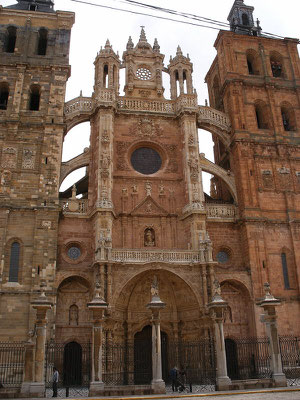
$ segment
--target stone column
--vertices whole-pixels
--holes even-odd
[[[102,378],[102,327],[104,310],[107,309],[108,305],[100,295],[101,288],[99,283],[96,283],[95,294],[93,300],[86,305],[92,312],[93,321],[92,344],[92,380],[90,384],[89,392],[89,396],[95,396],[104,394],[104,384]]]
[[[263,320],[266,325],[266,329],[270,344],[271,362],[272,376],[274,383],[276,387],[283,387],[287,386],[287,380],[282,368],[281,354],[280,349],[276,318],[277,319],[276,311],[275,307],[281,304],[280,300],[275,298],[270,292],[270,286],[268,282],[264,284],[265,293],[265,297],[257,304],[264,309],[264,313]]]
[[[151,385],[153,393],[166,393],[165,383],[162,379],[162,371],[161,348],[160,321],[160,310],[164,308],[165,304],[160,300],[158,290],[158,281],[155,275],[153,281],[151,288],[151,293],[152,297],[151,302],[146,307],[151,310],[152,314],[152,320],[151,318],[152,328],[152,376],[153,374]]]
[[[36,310],[36,324],[35,322],[36,330],[35,359],[34,364],[34,381],[30,384],[29,391],[31,397],[44,397],[45,391],[44,373],[45,365],[45,354],[46,332],[47,319],[46,318],[47,311],[52,308],[53,304],[46,298],[44,290],[45,283],[41,283],[41,294],[38,299],[31,303],[32,307]]]
[[[216,346],[217,366],[217,384],[216,386],[217,390],[229,390],[231,386],[231,379],[228,377],[227,372],[226,354],[225,347],[224,332],[223,330],[224,312],[229,304],[223,300],[221,296],[221,289],[218,281],[216,279],[214,282],[214,295],[211,302],[207,305],[214,325],[215,341]]]
[[[32,340],[33,332],[29,332],[29,339],[27,343],[25,345],[25,354],[24,371],[24,375],[20,393],[21,393],[22,397],[30,397],[30,392],[31,386],[34,381],[34,370],[35,348],[35,344]]]

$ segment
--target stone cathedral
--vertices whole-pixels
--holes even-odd
[[[121,59],[108,40],[95,57],[95,80],[92,94],[65,102],[66,83],[70,75],[69,54],[70,37],[75,15],[71,12],[55,11],[52,0],[18,0],[16,5],[0,8],[0,342],[30,341],[40,345],[39,328],[44,332],[43,346],[50,342],[60,344],[62,353],[77,348],[96,341],[95,323],[101,325],[100,345],[130,343],[151,339],[155,311],[149,306],[155,297],[162,304],[159,314],[160,341],[190,343],[215,337],[214,325],[217,312],[211,312],[213,301],[223,302],[222,326],[227,355],[237,338],[264,337],[267,331],[261,302],[269,300],[281,305],[276,310],[278,335],[299,335],[300,221],[300,67],[296,38],[279,39],[264,35],[259,24],[253,21],[253,8],[240,0],[235,0],[228,18],[230,29],[220,31],[214,44],[217,54],[206,76],[210,104],[198,105],[197,94],[193,84],[193,63],[180,47],[166,65],[157,39],[150,45],[143,27],[139,38],[129,38]],[[62,162],[62,149],[65,137],[73,126],[90,121],[90,147],[73,159]],[[214,144],[215,164],[201,154],[201,132],[198,128],[211,132]],[[58,190],[62,182],[71,172],[86,166],[86,175],[63,193]],[[43,381],[40,353],[36,349],[32,379],[36,383]],[[202,171],[212,174],[210,195],[203,192]],[[165,100],[162,79],[162,72],[169,74],[171,98]],[[119,71],[125,69],[125,96],[119,96]],[[161,351],[162,379],[167,380],[166,351]],[[92,381],[101,381],[94,362]],[[115,367],[113,363],[108,370],[112,375]],[[134,362],[138,364],[135,345]],[[48,305],[41,310],[41,301]]]

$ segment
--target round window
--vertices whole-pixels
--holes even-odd
[[[227,252],[223,250],[218,252],[216,257],[218,262],[220,263],[224,263],[228,262],[229,258],[229,256],[228,252]]]
[[[136,74],[137,77],[142,80],[147,80],[151,79],[151,75],[152,75],[150,70],[149,69],[144,67],[141,67],[137,69]]]
[[[77,260],[81,255],[81,251],[79,247],[75,246],[71,246],[68,250],[67,253],[68,257],[73,260]]]
[[[158,152],[152,148],[146,147],[142,147],[137,149],[132,153],[131,158],[131,162],[132,166],[136,171],[146,175],[152,174],[156,172],[161,168],[162,162],[161,158]]]

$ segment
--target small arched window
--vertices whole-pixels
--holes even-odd
[[[108,65],[104,65],[103,70],[103,86],[104,88],[108,88]]]
[[[179,79],[179,74],[177,70],[174,73],[175,77],[176,87],[176,97],[180,94],[180,90]]]
[[[260,102],[255,105],[255,112],[256,116],[257,124],[258,129],[270,129],[269,116],[268,108],[266,104],[262,102]]]
[[[41,28],[38,33],[38,41],[37,54],[40,55],[46,55],[47,46],[48,36],[48,32],[46,29],[42,28]]]
[[[29,109],[30,110],[34,111],[38,111],[40,106],[40,87],[37,85],[32,85],[30,89]]]
[[[286,104],[282,106],[281,107],[281,115],[282,119],[283,127],[285,131],[295,131],[296,129],[296,121],[294,112],[291,106]]]
[[[289,280],[288,269],[286,253],[281,253],[282,270],[283,272],[284,285],[285,289],[290,289],[290,284]]]
[[[7,83],[0,83],[0,110],[5,110],[7,109],[7,105],[9,94],[9,87]]]
[[[5,50],[8,53],[14,53],[16,41],[16,33],[17,31],[15,27],[11,26],[10,25],[7,29],[7,34]]]
[[[279,77],[283,78],[284,77],[283,62],[282,56],[278,53],[275,53],[275,52],[271,54],[270,59],[271,68],[273,77]]]
[[[251,75],[260,75],[260,64],[258,55],[255,51],[251,49],[252,50],[247,51],[246,56],[247,61],[248,73]]]
[[[249,26],[249,18],[247,14],[243,13],[242,16],[242,24],[245,26]]]
[[[18,242],[13,242],[11,246],[10,253],[10,257],[9,276],[9,282],[18,282],[19,265],[20,257],[20,243]]]
[[[187,75],[185,69],[183,72],[183,91],[184,89],[183,93],[187,93]]]

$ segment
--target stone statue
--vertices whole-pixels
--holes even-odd
[[[159,187],[159,195],[161,195],[161,196],[165,194],[164,184],[163,186],[162,183]]]
[[[146,194],[146,196],[151,196],[152,185],[151,184],[148,180],[145,184]]]
[[[159,297],[159,289],[157,276],[155,275],[153,278],[153,280],[151,286],[151,293],[152,297]]]
[[[215,278],[213,285],[214,283],[214,296],[217,295],[221,296],[221,287],[219,281],[216,279]]]
[[[144,246],[148,247],[152,247],[155,246],[155,235],[153,229],[149,228],[147,228],[144,233]]]
[[[135,183],[132,187],[132,193],[137,193],[138,191],[137,186]]]

